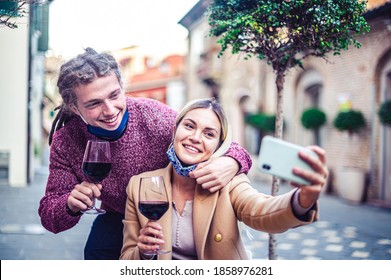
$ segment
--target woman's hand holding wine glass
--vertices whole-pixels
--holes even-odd
[[[160,254],[170,253],[170,250],[164,251],[160,249],[160,245],[164,244],[162,228],[157,221],[166,213],[169,208],[169,202],[166,189],[162,175],[154,177],[144,177],[140,179],[138,208],[141,214],[150,220],[148,222],[140,231],[140,233],[138,246],[141,254],[148,257]]]
[[[155,256],[160,249],[160,245],[164,245],[164,237],[161,226],[158,222],[152,221],[148,221],[142,229],[141,227],[139,238],[138,247],[140,252],[143,256],[143,258],[147,259],[151,259],[151,257]]]

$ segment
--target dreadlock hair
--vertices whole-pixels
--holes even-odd
[[[63,101],[61,105],[54,110],[59,110],[53,122],[49,136],[49,145],[51,145],[54,133],[66,124],[74,115],[71,109],[71,105],[76,105],[77,99],[74,90],[77,86],[89,84],[97,78],[110,75],[113,71],[114,72],[122,88],[122,79],[118,64],[112,55],[105,53],[98,53],[92,48],[88,47],[83,54],[80,54],[67,62],[61,66],[57,86]]]

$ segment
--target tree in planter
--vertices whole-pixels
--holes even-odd
[[[361,202],[365,191],[365,172],[360,168],[353,167],[349,166],[343,166],[339,172],[337,180],[338,194],[343,198],[349,201]],[[361,111],[355,110],[350,109],[339,112],[333,121],[334,127],[341,131],[348,131],[350,138],[354,133],[358,133],[366,124],[364,116]]]
[[[275,129],[275,137],[282,138],[283,124],[283,89],[286,72],[290,69],[301,65],[304,58],[311,56],[316,56],[327,60],[326,53],[333,52],[336,56],[343,50],[347,50],[350,44],[360,48],[360,43],[354,39],[354,35],[369,32],[369,26],[362,15],[366,7],[366,1],[328,0],[235,0],[213,0],[208,8],[208,17],[211,28],[209,35],[219,37],[218,42],[222,48],[218,56],[223,55],[224,51],[230,46],[233,54],[241,53],[245,54],[245,60],[253,56],[266,61],[273,68],[277,90],[277,103]],[[276,242],[273,234],[270,234],[269,259],[276,259],[275,246]],[[279,184],[278,178],[273,177],[272,195],[277,195]]]
[[[353,110],[349,110],[347,111],[340,111],[335,118],[333,123],[335,127],[336,128],[341,131],[348,131],[349,135],[359,132],[359,130],[363,128],[366,124],[364,116],[361,112],[362,111]]]
[[[389,100],[387,100],[383,103],[381,105],[379,109],[378,114],[380,120],[382,124],[386,125],[391,127],[391,99]]]
[[[309,108],[304,111],[303,112],[301,116],[301,122],[304,128],[311,130],[313,130],[315,135],[315,142],[318,146],[320,142],[319,129],[326,123],[327,117],[326,119],[326,114],[321,110],[318,108]]]

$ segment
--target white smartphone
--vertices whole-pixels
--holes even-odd
[[[305,185],[311,183],[306,180],[292,173],[293,166],[308,170],[312,170],[311,166],[301,159],[298,154],[301,149],[313,156],[318,157],[316,153],[304,147],[270,136],[265,136],[262,140],[258,160],[258,169],[262,172],[279,177],[289,181]]]

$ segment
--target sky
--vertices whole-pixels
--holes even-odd
[[[92,47],[98,51],[112,51],[136,45],[142,46],[152,52],[175,52],[180,53],[184,51],[186,37],[188,33],[186,29],[178,23],[199,0],[80,0],[54,0],[50,6],[49,31],[49,46],[55,54],[70,57],[82,52],[85,47]]]

